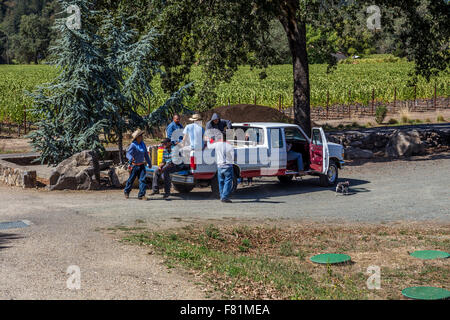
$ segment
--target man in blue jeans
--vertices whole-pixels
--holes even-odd
[[[132,169],[124,191],[125,196],[128,200],[133,185],[136,178],[139,178],[139,189],[138,200],[146,200],[145,196],[147,187],[146,178],[146,169],[145,164],[147,163],[151,168],[151,161],[145,144],[143,141],[143,136],[144,132],[138,128],[133,134],[133,141],[128,149],[126,156],[130,163],[131,163]]]
[[[210,146],[215,149],[216,157],[216,161],[218,169],[217,173],[219,186],[220,198],[223,203],[229,203],[233,202],[229,199],[232,192],[233,186],[233,177],[234,149],[230,144],[220,139]]]
[[[304,169],[302,154],[300,153],[298,153],[292,150],[292,144],[287,144],[287,161],[291,161],[295,160],[297,161],[298,171],[299,172],[303,171]]]

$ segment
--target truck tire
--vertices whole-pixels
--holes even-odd
[[[211,183],[211,188],[212,194],[215,199],[220,199],[220,193],[219,189],[218,178],[217,174],[212,178]],[[236,191],[238,186],[237,179],[238,179],[236,170],[234,170],[233,178],[233,182],[232,193]]]
[[[182,194],[186,194],[190,192],[194,189],[195,186],[193,185],[177,184],[173,184],[174,189],[178,192]]]
[[[338,167],[334,161],[331,161],[329,167],[328,172],[326,175],[322,175],[322,173],[319,177],[320,185],[323,187],[328,187],[335,186],[337,183],[339,176]]]
[[[279,176],[277,177],[280,183],[285,184],[290,183],[293,179],[294,176],[292,175],[285,175],[283,176]]]

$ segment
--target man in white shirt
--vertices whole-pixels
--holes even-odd
[[[204,130],[202,126],[197,123],[202,121],[201,114],[194,114],[189,120],[193,122],[185,127],[183,132],[184,136],[182,144],[184,146],[186,146],[188,140],[191,151],[192,150],[200,151],[203,150],[204,142],[203,136],[204,134]]]
[[[232,145],[222,140],[218,141],[209,146],[215,150],[217,167],[218,167],[218,172],[217,172],[219,188],[220,196],[221,201],[225,203],[230,203],[232,202],[229,198],[232,192],[233,186],[233,177],[234,149]]]

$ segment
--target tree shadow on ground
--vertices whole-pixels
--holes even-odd
[[[238,203],[266,203],[275,204],[286,203],[283,201],[277,200],[276,198],[295,195],[300,195],[308,193],[324,191],[324,190],[335,191],[335,187],[321,187],[317,178],[310,178],[312,179],[296,180],[289,183],[283,184],[273,179],[254,180],[254,184],[251,186],[239,186],[236,192],[233,193],[232,198],[233,202]],[[175,193],[171,196],[170,200],[211,200],[215,198],[210,191],[206,191],[192,192],[188,194]],[[350,191],[354,194],[362,192],[370,192],[370,190],[363,188],[354,188],[371,183],[369,181],[356,179],[340,179],[339,182],[350,181]]]
[[[21,239],[24,237],[22,236],[17,234],[13,234],[3,233],[0,232],[0,250],[7,249],[11,247],[11,246],[6,245],[10,243],[14,240]]]

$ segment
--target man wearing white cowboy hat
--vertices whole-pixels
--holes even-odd
[[[203,127],[201,126],[201,122],[202,118],[200,114],[195,114],[189,119],[192,123],[185,127],[183,132],[184,136],[182,145],[185,146],[189,140],[190,148],[192,150],[203,150],[204,143],[203,139],[204,131]]]
[[[146,178],[146,172],[145,161],[150,167],[152,166],[150,158],[147,151],[147,148],[143,140],[144,131],[137,129],[132,135],[133,141],[128,149],[126,156],[131,163],[132,167],[131,173],[124,190],[125,196],[128,200],[134,182],[137,177],[139,178],[139,189],[138,200],[146,200],[145,196],[147,187]]]

